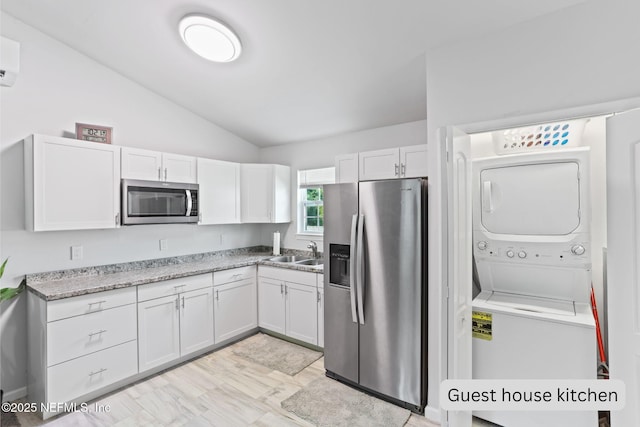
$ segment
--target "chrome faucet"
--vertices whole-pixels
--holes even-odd
[[[314,241],[310,241],[310,242],[307,246],[307,248],[311,249],[311,250],[313,254],[313,258],[318,258],[318,252],[317,243]]]

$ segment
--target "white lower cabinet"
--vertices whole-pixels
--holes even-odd
[[[318,309],[317,314],[318,322],[318,347],[324,347],[324,278],[323,274],[318,274],[317,281],[317,290],[318,294],[317,301]]]
[[[115,346],[99,352],[94,353],[53,366],[49,368],[47,378],[49,402],[67,402],[133,375],[137,373],[137,348],[135,340]]]
[[[259,270],[258,287],[258,305],[259,327],[282,334],[313,345],[318,345],[318,314],[317,273],[261,266]]]
[[[170,361],[179,358],[180,354],[179,302],[177,296],[169,296],[138,303],[138,326],[139,348],[139,368],[141,372]]]
[[[138,320],[139,366],[140,372],[156,367],[214,344],[213,327],[213,281],[211,273],[180,279],[176,279],[138,286]],[[172,291],[173,295],[154,298]],[[142,298],[152,298],[145,301]]]
[[[56,405],[68,402],[83,402],[132,380],[138,379],[154,368],[185,360],[185,357],[255,329],[258,325],[258,290],[256,266],[247,266],[113,290],[88,294],[54,301],[47,301],[28,291],[28,393],[30,401],[44,405],[51,404],[52,411],[43,411],[43,419],[56,415]],[[278,269],[266,269],[284,272],[285,280],[260,279],[260,322],[263,327],[313,344],[317,343],[316,277],[314,273],[294,272]]]
[[[253,278],[220,285],[214,288],[215,310],[214,308],[215,318],[215,342],[219,343],[226,340],[257,327],[257,294],[255,277]]]
[[[28,338],[28,368],[27,385],[30,402],[37,403],[39,409],[49,406],[55,409],[55,405],[77,400],[138,373],[138,347],[136,329],[136,288],[130,287],[52,301],[46,301],[32,292],[27,293],[28,317],[27,330]],[[44,409],[42,417],[47,418],[57,414]]]
[[[293,338],[306,342],[317,345],[317,290],[315,286],[310,286],[301,284],[286,282],[285,286],[286,314],[286,335]]]
[[[277,333],[286,334],[285,323],[285,310],[284,281],[269,278],[259,277],[258,282],[258,310],[259,326]]]
[[[189,354],[214,344],[214,321],[213,288],[206,288],[183,293],[180,296],[180,349],[181,355]]]

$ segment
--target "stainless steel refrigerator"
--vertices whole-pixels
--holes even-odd
[[[419,413],[423,413],[426,402],[426,209],[426,179],[399,179],[394,180],[324,185],[325,323],[325,366],[327,376],[361,389]]]

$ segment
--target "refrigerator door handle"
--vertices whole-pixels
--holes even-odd
[[[358,320],[356,308],[356,252],[357,254],[356,245],[356,235],[358,219],[358,215],[354,214],[352,217],[351,231],[350,254],[349,264],[350,273],[349,277],[350,289],[350,296],[352,319],[353,323],[358,323]]]
[[[358,312],[360,325],[365,323],[364,310],[364,248],[363,240],[365,215],[360,215],[358,223],[357,260],[357,273],[356,277],[357,287]]]

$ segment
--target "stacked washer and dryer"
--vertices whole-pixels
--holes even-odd
[[[481,290],[473,302],[473,378],[478,379],[597,379],[596,339],[595,324],[590,305],[591,274],[590,222],[589,147],[532,150],[473,160],[473,237],[475,265]],[[474,415],[505,427],[546,426],[597,426],[597,411],[570,411],[477,411]]]

